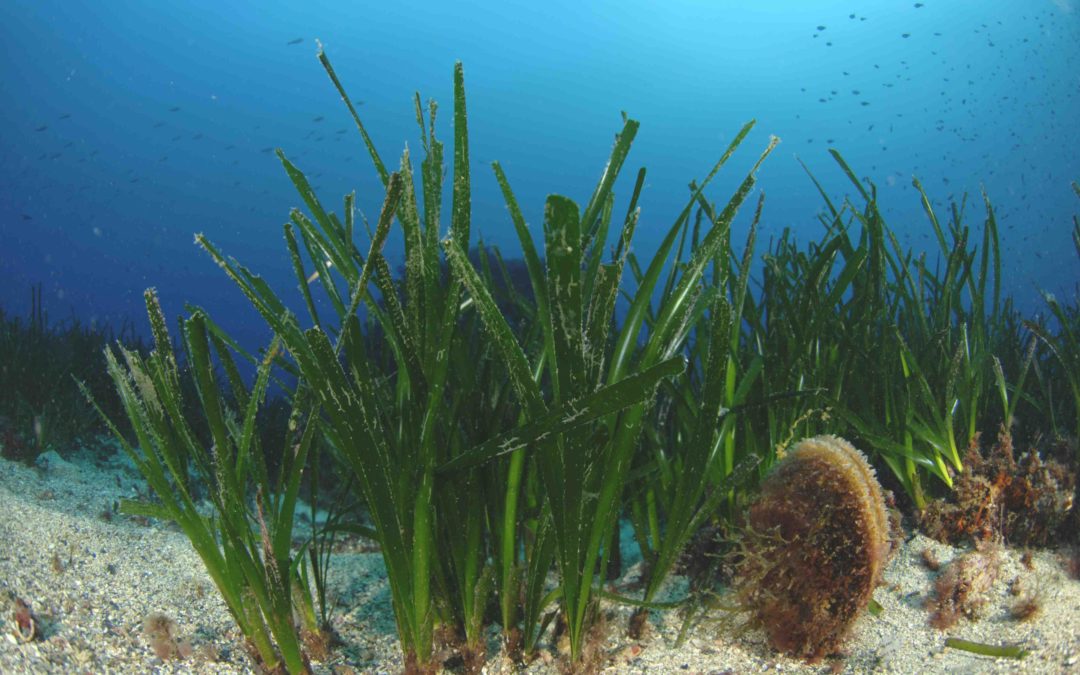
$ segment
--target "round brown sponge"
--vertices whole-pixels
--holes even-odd
[[[762,483],[761,493],[750,507],[735,584],[739,604],[750,611],[753,623],[764,628],[774,649],[815,661],[833,652],[848,633],[853,622],[868,605],[890,551],[888,517],[880,486],[864,455],[845,440],[834,436],[820,436],[803,440],[784,456]]]

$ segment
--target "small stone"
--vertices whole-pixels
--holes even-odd
[[[74,464],[64,459],[54,450],[48,450],[38,456],[35,462],[36,466],[50,476],[67,477],[73,477],[79,473],[79,468]]]

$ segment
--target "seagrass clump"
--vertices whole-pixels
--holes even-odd
[[[881,488],[864,455],[845,440],[831,435],[804,439],[784,456],[762,483],[760,496],[750,505],[740,561],[734,582],[740,605],[749,611],[753,625],[763,627],[773,648],[814,662],[835,651],[870,601],[890,551],[889,523]]]

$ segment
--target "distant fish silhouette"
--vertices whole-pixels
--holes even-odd
[[[300,37],[287,41],[286,45],[289,46],[300,44],[304,41],[304,38]]]
[[[315,116],[312,121],[318,123],[316,122],[320,122],[324,120],[324,117],[322,116]]]
[[[21,214],[21,217],[23,221],[32,221],[33,219],[32,217],[26,214]]]
[[[274,147],[270,146],[272,147],[266,147],[260,150],[261,153],[268,153],[272,151]]]
[[[62,120],[67,119],[71,117],[71,113],[64,113],[58,117],[58,120]]]
[[[48,129],[48,125],[43,125],[35,129],[36,132],[42,132]]]
[[[172,106],[174,107],[169,108],[169,112],[177,112],[181,110],[182,109],[178,106]]]

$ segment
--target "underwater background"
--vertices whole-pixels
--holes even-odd
[[[767,197],[758,240],[765,243],[789,226],[803,243],[819,237],[822,201],[801,162],[839,199],[851,188],[826,151],[837,147],[856,172],[878,185],[880,207],[903,245],[938,255],[911,176],[918,177],[939,209],[968,192],[968,217],[981,223],[983,187],[997,210],[1004,260],[1003,289],[1025,313],[1042,311],[1039,289],[1073,295],[1080,272],[1069,234],[1077,203],[1069,183],[1080,176],[1080,2],[1068,0],[665,2],[271,2],[251,3],[34,0],[0,3],[0,282],[0,306],[20,315],[29,307],[31,285],[42,284],[49,318],[117,325],[127,318],[142,332],[143,289],[155,285],[170,316],[187,301],[204,307],[234,336],[251,348],[265,343],[269,333],[245,300],[192,240],[199,231],[298,303],[279,228],[299,200],[272,149],[280,146],[306,175],[328,207],[340,209],[340,196],[356,189],[358,207],[369,220],[376,218],[384,189],[367,162],[362,141],[315,57],[318,39],[326,47],[380,153],[389,158],[419,143],[411,96],[441,101],[439,134],[450,138],[453,63],[463,60],[468,84],[473,176],[473,231],[512,258],[520,249],[489,163],[500,160],[538,240],[544,197],[559,192],[583,203],[601,173],[624,110],[643,124],[615,196],[624,204],[638,166],[649,168],[635,250],[647,259],[685,202],[689,180],[703,176],[745,121],[758,119],[749,144],[760,148],[771,133],[783,141],[758,176]],[[712,193],[727,199],[742,168],[719,177]],[[402,264],[401,235],[395,231],[386,253],[393,266]],[[736,221],[734,241],[742,241],[750,213]]]

